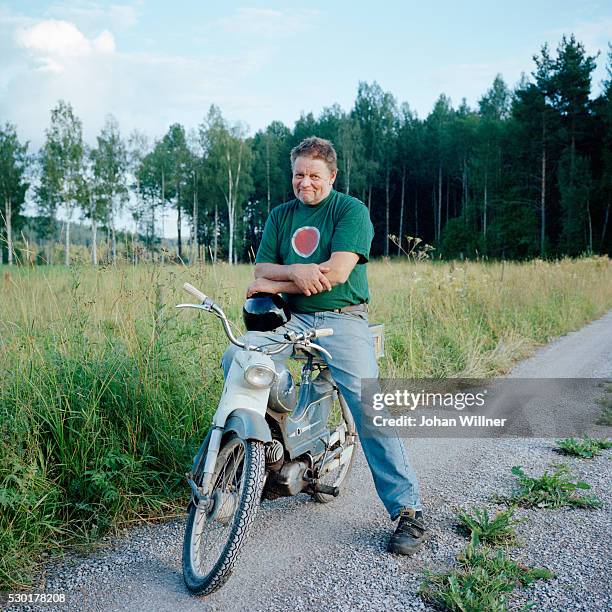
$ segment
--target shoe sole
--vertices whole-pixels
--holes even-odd
[[[414,554],[420,550],[427,541],[431,538],[431,534],[425,533],[422,538],[420,542],[411,547],[404,547],[399,545],[395,545],[389,544],[386,551],[392,554],[397,554],[406,556],[410,556]]]

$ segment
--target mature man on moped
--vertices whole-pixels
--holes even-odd
[[[337,173],[337,156],[331,142],[313,136],[304,140],[291,151],[292,181],[295,198],[272,209],[266,224],[256,258],[255,281],[248,287],[247,298],[259,293],[283,294],[291,311],[291,323],[294,329],[302,330],[321,327],[333,328],[334,334],[320,339],[320,345],[334,357],[326,363],[352,413],[377,492],[392,520],[400,519],[389,541],[388,550],[393,553],[411,554],[417,551],[428,535],[423,519],[418,482],[400,437],[364,435],[364,413],[361,401],[361,380],[379,377],[372,336],[369,330],[367,308],[369,296],[366,268],[374,232],[367,208],[358,199],[332,189]],[[251,345],[269,344],[274,339],[274,332],[247,332],[246,341]],[[226,377],[237,347],[230,346],[222,358]]]

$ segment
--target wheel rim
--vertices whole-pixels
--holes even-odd
[[[190,556],[192,568],[196,577],[201,579],[210,574],[221,557],[231,533],[244,484],[244,464],[246,456],[246,450],[243,441],[234,437],[220,451],[212,480],[210,502],[201,502],[196,506],[190,545]]]

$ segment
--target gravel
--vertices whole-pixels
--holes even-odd
[[[200,610],[289,610],[293,612],[316,610],[358,610],[379,611],[428,609],[416,593],[426,570],[439,571],[454,567],[456,554],[466,545],[466,539],[455,530],[454,509],[486,504],[493,511],[492,494],[509,494],[515,481],[509,469],[520,464],[531,474],[539,473],[552,462],[566,462],[575,476],[586,479],[605,506],[598,510],[557,509],[553,510],[517,509],[517,516],[528,520],[517,528],[523,544],[508,551],[515,560],[553,570],[555,577],[515,592],[511,599],[513,610],[532,600],[536,610],[612,610],[610,521],[611,495],[610,462],[612,450],[592,460],[563,458],[554,451],[552,439],[419,439],[407,441],[408,450],[420,478],[427,519],[433,537],[420,554],[409,558],[386,554],[386,542],[393,527],[376,495],[365,460],[360,450],[343,496],[328,505],[317,505],[306,495],[263,502],[248,542],[229,582],[218,592],[203,598],[191,597],[184,588],[180,563],[184,518],[160,524],[136,526],[119,537],[103,541],[96,552],[83,556],[70,555],[47,565],[38,591],[66,593],[67,606],[23,606],[9,610]],[[513,369],[513,376],[612,378],[612,312],[579,331],[556,340]],[[590,433],[604,436],[610,429],[597,427]]]

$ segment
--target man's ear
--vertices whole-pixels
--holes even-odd
[[[330,178],[330,179],[332,186],[337,176],[337,169],[331,173]]]

